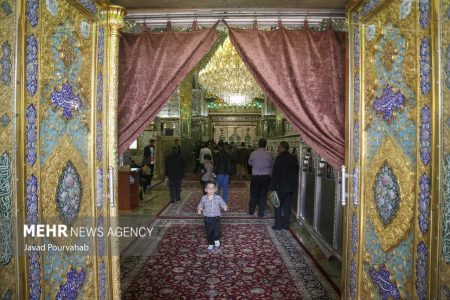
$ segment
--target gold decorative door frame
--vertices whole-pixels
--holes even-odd
[[[432,65],[436,50],[436,3],[428,0],[364,0],[347,2],[348,42],[348,84],[346,108],[346,165],[349,174],[345,229],[345,243],[347,247],[344,257],[342,297],[346,299],[377,298],[382,297],[422,299],[434,298],[437,292],[433,287],[436,277],[434,257],[438,251],[433,237],[437,234],[438,213],[436,192],[438,188],[436,171],[438,164],[434,149],[439,131],[435,125],[440,109],[436,104],[437,97]]]
[[[74,238],[62,239],[51,237],[23,237],[22,225],[53,224],[64,224],[70,227],[83,226],[102,227],[117,226],[117,200],[108,196],[114,191],[113,195],[117,195],[117,87],[119,30],[122,26],[125,13],[123,8],[100,1],[51,0],[47,1],[31,0],[13,1],[7,0],[2,3],[0,14],[5,30],[0,37],[3,44],[2,71],[0,86],[2,94],[1,123],[0,144],[0,162],[2,193],[2,214],[6,212],[8,219],[0,218],[0,248],[13,250],[2,256],[0,297],[17,299],[64,298],[73,292],[82,298],[120,299],[120,281],[119,248],[116,240],[107,236],[82,239]],[[23,250],[25,245],[47,246],[51,244],[62,246],[67,242],[84,243],[90,248],[85,254],[68,250],[40,252],[36,250]],[[108,176],[110,168],[112,176]]]

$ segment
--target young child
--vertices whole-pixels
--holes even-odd
[[[204,158],[204,163],[201,170],[202,175],[201,180],[203,195],[206,195],[206,182],[211,181],[215,180],[214,179],[213,169],[214,167],[212,163],[212,159],[211,155],[205,153]]]
[[[220,247],[220,236],[221,232],[220,225],[220,217],[221,213],[220,209],[221,207],[226,211],[229,209],[224,201],[219,195],[215,194],[217,190],[215,182],[210,180],[206,182],[205,190],[207,194],[202,197],[200,202],[198,206],[198,214],[204,213],[204,221],[208,244],[208,252],[211,252],[214,248],[219,249]]]

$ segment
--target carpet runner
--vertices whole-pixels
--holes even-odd
[[[181,189],[183,190],[188,189],[201,189],[201,186],[200,181],[189,181],[183,180],[181,185]],[[232,181],[229,185],[229,189],[233,189],[235,188],[240,189],[249,188],[249,183],[245,181]],[[159,190],[164,189],[168,189],[168,187],[162,181],[162,183],[151,188],[154,189]]]
[[[202,216],[197,214],[197,207],[203,194],[199,191],[184,191],[182,195],[183,200],[180,202],[175,204],[171,204],[159,215],[166,217],[184,217],[193,218],[198,217],[202,218]],[[229,198],[228,202],[229,210],[223,213],[223,217],[251,217],[257,218],[257,213],[252,216],[247,215],[248,210],[249,194],[248,189],[237,189],[235,190],[229,191]],[[273,217],[273,211],[272,206],[268,203],[266,208],[265,217]]]
[[[222,219],[222,248],[212,253],[207,253],[207,246],[202,219],[158,219],[151,225],[154,229],[152,237],[134,243],[121,258],[122,299],[339,299],[339,295],[303,249],[288,231],[275,231],[271,229],[272,221],[261,219]]]

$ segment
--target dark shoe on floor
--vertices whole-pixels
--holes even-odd
[[[281,229],[281,227],[272,226],[272,229],[275,230],[280,231]]]
[[[264,214],[258,214],[259,219],[260,218],[263,218],[264,216]]]
[[[250,216],[253,216],[255,214],[253,213],[248,212],[247,214]]]

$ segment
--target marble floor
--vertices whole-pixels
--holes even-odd
[[[169,190],[160,187],[164,184],[162,181],[156,183],[153,187],[158,186],[155,188],[147,189],[143,199],[140,203],[140,207],[131,211],[119,211],[120,218],[119,222],[121,226],[131,225],[130,224],[143,226],[151,224],[158,216],[161,211],[170,204],[169,201]],[[307,251],[339,289],[341,286],[341,271],[342,265],[340,261],[336,259],[328,259],[322,252],[305,227],[293,217],[291,217],[291,230],[296,236]],[[134,238],[120,238],[120,250],[123,251],[133,242]],[[182,192],[182,197],[187,193]]]

